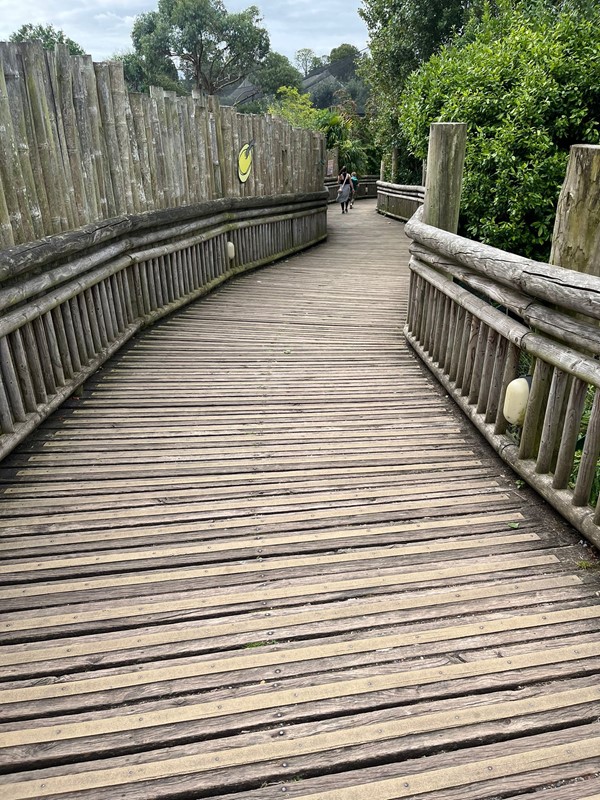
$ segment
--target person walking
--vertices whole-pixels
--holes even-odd
[[[356,192],[359,184],[359,180],[357,176],[355,170],[351,174],[351,191],[350,208],[353,208],[353,204],[356,197]]]
[[[350,199],[352,190],[351,177],[345,165],[343,166],[338,177],[338,193],[337,200],[341,205],[342,213],[348,213],[348,206]]]

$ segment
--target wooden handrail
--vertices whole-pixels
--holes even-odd
[[[326,192],[246,199],[227,199],[106,221],[1,252],[0,260],[0,458],[4,457],[124,343],[143,327],[212,290],[230,277],[300,250],[326,238]]]
[[[382,181],[377,181],[377,209],[379,213],[404,221],[410,219],[413,215],[422,205],[424,201],[425,189],[423,186],[400,185]]]
[[[590,503],[600,450],[600,278],[514,255],[424,224],[418,210],[406,225],[405,232],[411,239],[411,281],[405,338],[479,430],[507,463],[596,545],[600,546],[600,500],[594,509]],[[532,374],[531,392],[522,429],[511,428],[503,413],[507,385],[529,368]],[[582,424],[584,412],[590,417],[586,425]],[[585,430],[585,445],[578,446]]]

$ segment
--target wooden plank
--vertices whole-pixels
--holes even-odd
[[[200,579],[215,575],[222,576],[230,574],[245,574],[258,573],[260,577],[273,566],[266,562],[255,564],[251,563],[241,566],[193,569],[171,572],[158,572],[153,575],[130,575],[96,579],[88,578],[78,581],[57,582],[16,588],[5,588],[0,591],[0,599],[20,598],[41,595],[47,598],[54,594],[82,591],[88,598],[93,590],[111,588],[115,597],[117,587],[129,587],[141,585],[153,584],[153,591],[156,591],[156,585],[165,582],[171,584],[175,581]],[[456,578],[463,575],[474,575],[487,570],[514,568],[515,564],[531,566],[535,564],[552,564],[556,557],[551,556],[530,557],[524,562],[517,559],[511,562],[505,560],[498,563],[491,558],[483,562],[473,559],[476,563],[452,562],[450,566],[433,570],[424,564],[428,582]],[[399,572],[387,578],[392,583],[399,585],[407,585],[423,581],[425,569],[406,572]],[[360,586],[360,581],[341,581],[337,584],[346,588]],[[360,553],[355,555],[355,559],[365,560],[367,564],[359,564],[365,571],[370,568],[369,560]],[[329,563],[344,562],[346,558],[342,556],[329,559]],[[320,555],[310,562],[320,566],[324,560]],[[379,578],[380,585],[386,585],[386,576],[382,574]],[[279,567],[284,570],[291,566],[291,562],[286,561]],[[398,558],[398,552],[392,551],[388,556]],[[352,561],[351,554],[348,554],[347,560]],[[391,566],[397,570],[397,565]]]
[[[276,559],[260,564],[245,564],[204,569],[189,576],[196,577],[220,574],[250,573],[257,571],[277,570],[291,567],[344,562],[361,561],[372,558],[397,558],[401,556],[440,553],[448,550],[457,551],[484,547],[489,548],[500,545],[539,541],[539,537],[534,533],[516,533],[511,535],[452,542],[439,542],[434,544],[404,545],[400,548],[386,548],[363,550],[359,553],[348,553],[334,556],[322,555],[311,557],[287,559],[280,560]],[[91,558],[52,560],[44,562],[19,562],[0,567],[0,574],[16,574],[47,569],[60,569],[71,566],[74,560],[77,567],[87,564],[101,564],[106,560],[111,562],[132,561],[143,559],[164,558],[181,554],[181,549],[159,550],[123,554],[98,555]],[[206,546],[194,546],[186,545],[185,552],[189,554],[198,554],[206,552]],[[161,580],[175,579],[180,573],[161,573]],[[148,582],[156,579],[156,575],[146,573],[144,582]],[[95,584],[86,579],[86,588],[93,588]]]
[[[599,617],[597,573],[577,566],[589,556],[572,533],[490,456],[408,352],[398,330],[405,308],[407,253],[399,230],[358,203],[351,219],[331,220],[331,246],[321,247],[231,283],[135,339],[0,468],[0,532],[2,593],[0,671],[1,796],[105,800],[198,797],[319,797],[333,791],[345,798],[371,784],[393,792],[396,780],[445,774],[441,789],[430,781],[420,794],[430,800],[488,800],[507,792],[548,800],[579,800],[598,762],[578,745],[598,738]],[[181,261],[172,282],[159,258],[149,274],[154,291],[178,292],[189,278]],[[222,239],[196,248],[195,256],[222,255]],[[236,242],[257,252],[260,239],[241,231]],[[545,752],[545,766],[529,768],[528,753]],[[490,779],[475,780],[477,767],[496,765]],[[192,264],[208,275],[221,264]],[[340,242],[354,254],[340,262]],[[280,152],[281,166],[291,163],[289,153]],[[439,324],[453,325],[447,309]]]
[[[272,612],[266,617],[246,621],[238,618],[234,623],[224,623],[196,629],[170,630],[166,632],[163,627],[159,632],[135,636],[135,648],[161,644],[240,634],[246,632],[258,633],[265,630],[270,638],[277,637],[277,626],[283,624],[287,627],[291,626],[356,617],[357,609],[348,606],[336,607],[325,606],[298,613],[287,613],[281,619],[279,614]],[[518,583],[473,589],[464,589],[460,592],[442,593],[422,598],[413,598],[403,601],[396,597],[390,601],[381,600],[374,603],[364,602],[360,609],[360,616],[381,615],[388,611],[408,610],[416,607],[439,606],[481,598],[504,597],[525,592],[527,584]],[[94,653],[103,653],[132,647],[132,641],[129,635],[125,638],[115,638],[90,641],[85,644],[69,643],[59,647],[48,644],[43,649],[27,648],[5,648],[0,655],[0,666],[65,658],[73,658]],[[576,584],[576,579],[555,577],[545,580],[530,580],[533,590],[539,591],[544,588]],[[551,618],[542,621],[553,623]],[[585,611],[582,618],[587,618]]]
[[[148,713],[134,719],[136,729],[195,719],[202,719],[263,708],[278,708],[283,706],[312,703],[325,698],[371,693],[404,686],[432,684],[466,677],[499,675],[506,672],[514,672],[536,666],[576,661],[600,655],[600,643],[582,643],[571,647],[549,648],[507,658],[486,658],[482,660],[433,668],[409,669],[404,672],[309,686],[301,689],[278,690],[215,702],[207,702]],[[89,722],[75,722],[16,729],[8,732],[0,732],[0,748],[9,748],[28,744],[61,740],[130,730],[133,720],[132,715],[112,715],[107,719],[102,718]],[[22,701],[31,702],[34,698],[43,696],[44,687],[31,687],[25,690],[2,691],[2,699],[6,704]],[[56,696],[65,696],[70,688],[68,684],[54,687]],[[81,688],[92,689],[93,684],[88,681]]]
[[[185,774],[226,769],[231,766],[246,765],[269,760],[293,758],[358,744],[371,743],[422,732],[451,729],[493,720],[508,719],[521,715],[537,714],[549,710],[600,701],[600,687],[591,687],[585,691],[581,689],[527,699],[422,715],[375,725],[343,729],[334,733],[317,734],[296,739],[288,737],[255,745],[214,751],[210,753],[143,763],[137,765],[43,778],[43,784],[38,780],[4,784],[3,791],[10,800],[49,797],[70,791],[92,790],[108,786],[122,787],[127,784]],[[487,771],[493,770],[498,765],[486,762]],[[388,794],[390,800],[398,795]],[[587,757],[585,752],[579,757]]]

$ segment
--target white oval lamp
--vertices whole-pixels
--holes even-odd
[[[228,241],[227,244],[227,250],[228,258],[232,261],[235,257],[235,246],[233,242]]]
[[[532,376],[528,376],[515,379],[508,384],[506,392],[503,410],[503,415],[508,422],[515,425],[522,426],[524,422],[530,390]]]

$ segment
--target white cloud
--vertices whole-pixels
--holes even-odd
[[[136,15],[156,9],[157,1],[147,0],[30,0],[25,7],[11,0],[0,0],[0,40],[5,40],[24,24],[52,24],[82,46],[97,61],[105,60],[115,53],[131,49],[130,31]],[[240,11],[253,4],[258,5],[263,18],[263,25],[269,31],[272,49],[282,53],[292,60],[296,51],[305,47],[311,48],[318,55],[325,55],[344,41],[363,49],[367,36],[365,25],[357,14],[360,0],[323,0],[317,3],[313,0],[224,0],[228,11]]]

